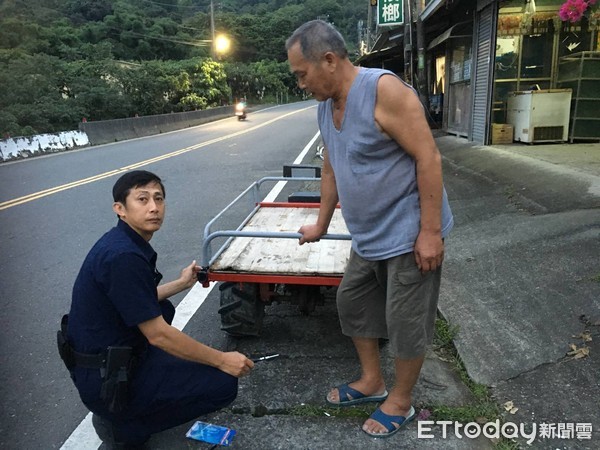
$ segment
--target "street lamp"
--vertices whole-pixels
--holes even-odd
[[[211,56],[214,62],[221,57],[220,56],[228,52],[230,47],[230,39],[226,35],[222,34],[215,36],[214,4],[213,0],[210,0],[210,14],[211,40]]]
[[[223,35],[220,35],[215,38],[213,45],[214,52],[217,56],[228,52],[230,47],[230,40],[227,36]]]
[[[230,47],[230,40],[227,36],[223,35],[215,36],[214,4],[212,0],[211,0],[210,7],[210,19],[212,42],[212,46],[211,50],[212,58],[215,59],[219,56],[223,54],[228,52]]]

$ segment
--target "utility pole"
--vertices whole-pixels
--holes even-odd
[[[215,40],[215,33],[214,12],[214,7],[213,0],[211,0],[210,7],[211,32],[212,37],[210,38],[212,39],[211,46],[211,51],[212,59],[214,60],[216,59]]]
[[[372,18],[373,2],[371,2],[368,9],[367,27],[366,38],[366,53],[369,53],[371,49],[371,36]],[[375,1],[375,5],[377,4]]]
[[[412,21],[412,6],[413,0],[404,0],[405,17],[404,36],[404,79],[408,84],[413,85],[413,40],[412,36],[413,32]]]
[[[427,80],[425,66],[425,34],[424,25],[421,19],[421,14],[424,8],[423,0],[416,0],[416,12],[417,16],[416,25],[417,62],[417,74],[416,87],[423,105],[427,110],[429,106]]]

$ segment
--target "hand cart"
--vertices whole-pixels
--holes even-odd
[[[324,300],[320,288],[339,286],[350,252],[351,239],[338,206],[335,211],[327,234],[318,242],[299,245],[297,240],[302,236],[297,231],[303,224],[316,224],[320,203],[276,202],[261,201],[260,188],[264,183],[278,181],[299,182],[312,182],[321,180],[316,177],[265,177],[253,183],[205,226],[201,262],[202,270],[198,275],[199,281],[206,287],[213,281],[223,282],[219,287],[222,330],[230,334],[240,336],[257,336],[261,331],[265,305],[274,302],[287,301],[298,304],[301,311],[308,315]],[[252,211],[235,230],[213,230],[214,224],[244,200],[249,201]],[[226,240],[216,252],[212,253],[212,242],[218,238]]]

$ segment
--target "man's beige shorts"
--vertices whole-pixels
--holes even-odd
[[[412,359],[424,355],[428,345],[432,342],[438,302],[441,276],[441,267],[434,272],[421,273],[417,267],[413,252],[381,261],[368,261],[360,257],[352,250],[348,264],[337,294],[337,305],[343,334],[352,337],[389,338],[395,357],[402,359]]]

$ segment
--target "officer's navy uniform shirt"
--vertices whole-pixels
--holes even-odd
[[[87,353],[99,353],[106,350],[107,346],[130,346],[137,348],[145,346],[147,342],[137,325],[160,316],[161,312],[157,296],[157,285],[161,277],[156,270],[157,255],[149,243],[123,221],[119,220],[117,225],[98,240],[85,259],[74,285],[69,319],[68,332],[69,340],[76,351]]]

